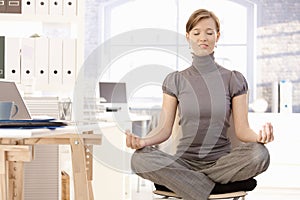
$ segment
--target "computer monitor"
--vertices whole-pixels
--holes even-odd
[[[127,102],[126,83],[120,82],[99,82],[99,89],[100,97],[104,98],[107,101],[104,103],[111,103],[113,104],[118,103],[116,104],[123,103],[127,103]]]

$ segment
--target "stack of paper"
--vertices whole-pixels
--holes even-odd
[[[25,102],[29,111],[31,114],[32,118],[39,118],[43,116],[46,116],[51,117],[57,119],[59,119],[59,110],[58,106],[59,98],[57,97],[30,97],[26,96],[28,97],[24,97]]]
[[[90,98],[86,97],[84,98],[83,115],[83,120],[92,121],[96,121],[100,119],[101,115],[101,114],[105,112],[105,108],[104,106],[100,104],[100,99],[98,98]]]

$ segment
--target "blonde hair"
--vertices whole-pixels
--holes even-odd
[[[190,17],[189,18],[188,22],[186,24],[186,32],[188,33],[195,27],[197,23],[203,19],[211,18],[215,21],[217,34],[219,31],[220,33],[220,23],[218,17],[211,11],[204,9],[199,9],[195,11],[194,11]]]

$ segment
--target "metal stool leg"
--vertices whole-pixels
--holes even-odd
[[[241,198],[241,200],[245,200],[245,196],[242,197],[234,197],[233,200],[239,200]]]

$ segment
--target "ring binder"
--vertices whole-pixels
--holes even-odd
[[[4,36],[0,36],[0,79],[1,79],[5,78],[4,74],[5,74],[4,68],[5,60],[4,61],[5,57],[5,38]]]
[[[6,9],[6,13],[21,13],[21,5],[22,1],[20,0],[8,0]]]
[[[6,5],[4,0],[0,0],[0,13],[5,13],[6,11]]]

